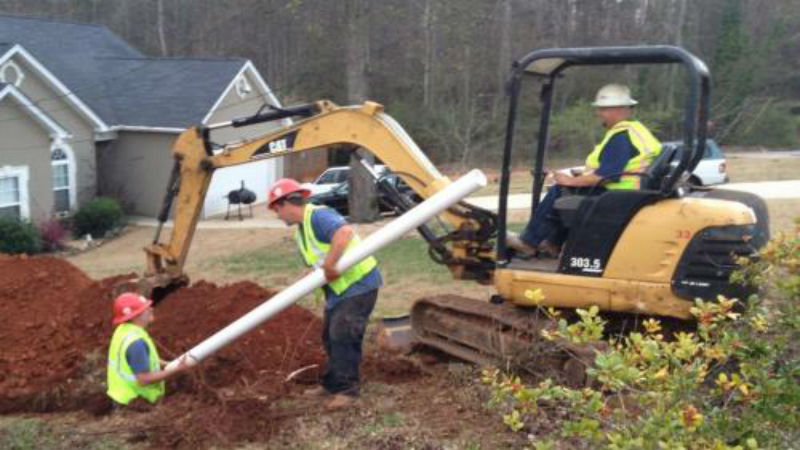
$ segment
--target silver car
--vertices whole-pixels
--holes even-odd
[[[689,179],[690,183],[697,186],[706,186],[720,184],[728,182],[729,178],[727,172],[727,163],[724,154],[716,142],[712,139],[707,139],[703,158],[692,173]],[[662,142],[662,148],[673,147],[677,147],[678,153],[673,161],[673,165],[677,165],[683,146],[683,141]]]

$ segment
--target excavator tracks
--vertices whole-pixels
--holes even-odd
[[[547,340],[541,337],[541,330],[553,329],[557,326],[555,322],[536,309],[526,309],[506,303],[494,304],[454,295],[444,295],[419,299],[414,305],[411,312],[412,341],[416,344],[431,347],[458,358],[478,364],[525,370],[537,376],[556,378],[571,386],[583,386],[588,382],[585,371],[593,358],[597,345],[579,345]]]

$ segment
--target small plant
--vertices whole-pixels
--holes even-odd
[[[40,252],[42,247],[41,239],[38,231],[35,226],[26,220],[22,219],[7,217],[0,217],[0,253],[17,254],[21,253],[32,254]]]
[[[792,448],[800,438],[800,343],[800,226],[793,233],[781,235],[766,246],[755,261],[741,261],[744,269],[732,277],[734,281],[755,282],[764,289],[764,299],[753,296],[739,309],[737,300],[720,297],[713,301],[697,300],[691,311],[697,323],[697,332],[677,332],[672,339],[666,338],[659,321],[651,319],[644,322],[642,330],[611,341],[607,349],[597,350],[594,362],[587,372],[598,386],[574,389],[559,385],[549,378],[531,387],[515,374],[489,369],[483,372],[482,381],[490,387],[489,407],[498,411],[504,424],[512,431],[527,434],[530,448],[669,449],[749,450],[760,448]],[[601,334],[604,324],[598,320],[596,308],[579,311],[580,320],[572,325],[559,318],[556,310],[545,310],[559,325],[541,336],[555,342],[591,342]],[[539,433],[536,425],[556,421],[553,432]],[[535,301],[542,299],[541,292],[531,291],[528,296]]]
[[[50,252],[59,250],[63,248],[63,244],[69,232],[67,227],[62,224],[62,222],[54,218],[43,222],[38,225],[38,229],[42,244],[42,250]]]
[[[120,226],[124,216],[123,211],[118,201],[114,199],[106,197],[98,197],[82,206],[73,217],[73,232],[76,237],[80,237],[90,234],[92,237],[99,238],[105,237],[108,232]]]

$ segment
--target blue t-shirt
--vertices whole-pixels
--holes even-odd
[[[326,309],[330,309],[346,298],[356,296],[381,287],[383,283],[382,277],[377,267],[374,269],[339,295],[337,295],[327,284],[323,288],[326,299]],[[334,210],[329,208],[316,208],[312,214],[311,218],[311,222],[314,234],[317,240],[326,244],[330,243],[335,232],[340,228],[347,224],[343,217]]]
[[[145,373],[150,371],[150,362],[149,349],[146,343],[143,339],[138,339],[129,345],[126,351],[126,359],[133,372],[136,374]]]
[[[600,155],[600,165],[594,172],[597,176],[605,177],[617,174],[623,172],[629,160],[637,156],[639,152],[632,143],[627,132],[621,132],[614,135],[606,144]],[[620,177],[616,177],[611,181],[618,181]]]

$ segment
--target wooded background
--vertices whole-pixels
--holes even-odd
[[[73,22],[103,24],[142,51],[153,56],[188,57],[243,57],[253,60],[284,105],[324,98],[343,104],[371,99],[384,104],[436,163],[457,163],[465,167],[495,161],[500,151],[507,106],[503,88],[513,60],[540,48],[606,45],[671,44],[685,47],[708,63],[713,77],[712,110],[713,134],[721,143],[789,148],[800,148],[800,0],[251,0],[0,0],[0,13],[26,15]],[[641,104],[638,113],[663,141],[678,138],[685,78],[680,69],[661,66],[656,69],[620,68],[571,71],[560,86],[551,136],[553,151],[584,155],[602,132],[588,105],[598,87],[613,80],[628,83]],[[525,108],[535,113],[533,102]],[[255,100],[253,111],[262,105]]]

